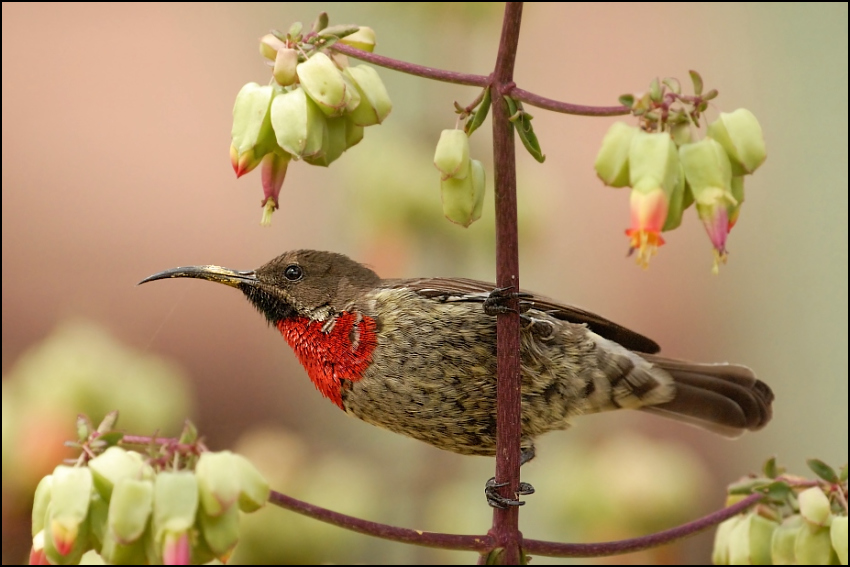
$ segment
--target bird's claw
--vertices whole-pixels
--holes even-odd
[[[533,297],[532,294],[521,292],[512,292],[513,286],[496,288],[495,287],[484,301],[483,306],[485,313],[492,316],[508,313],[523,313],[531,308],[535,304],[531,301],[524,301],[524,299]],[[519,299],[519,310],[512,308],[506,304],[513,299]]]
[[[488,504],[492,507],[500,509],[505,509],[511,506],[521,506],[525,504],[525,501],[503,497],[498,493],[498,489],[507,485],[509,483],[496,483],[494,476],[485,483],[485,494]],[[535,490],[530,483],[520,482],[516,494],[517,496],[534,494]]]

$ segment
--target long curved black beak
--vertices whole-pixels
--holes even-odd
[[[238,288],[242,285],[255,286],[258,282],[256,275],[254,271],[236,271],[219,266],[211,265],[204,265],[200,266],[195,266],[179,267],[163,271],[152,275],[140,281],[138,285],[157,280],[172,278],[196,278],[219,283]]]

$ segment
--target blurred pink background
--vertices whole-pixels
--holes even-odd
[[[290,248],[337,250],[369,263],[384,277],[450,275],[493,278],[492,208],[467,232],[442,220],[437,175],[430,162],[441,129],[454,127],[453,100],[468,104],[478,92],[380,70],[395,105],[391,118],[328,169],[292,162],[271,228],[261,228],[259,172],[235,180],[228,157],[233,99],[243,83],[269,77],[255,41],[270,28],[286,29],[296,19],[309,24],[321,9],[329,12],[332,23],[358,22],[376,29],[379,53],[441,68],[488,74],[494,61],[503,5],[283,3],[277,4],[2,4],[3,358],[4,377],[22,353],[68,317],[94,320],[135,350],[166,356],[183,366],[193,389],[196,422],[213,448],[230,447],[246,430],[261,425],[283,426],[303,437],[309,450],[301,465],[310,469],[311,452],[340,447],[374,463],[376,479],[395,467],[432,479],[463,466],[461,459],[348,418],[317,395],[289,348],[237,292],[202,282],[179,281],[136,287],[136,281],[163,269],[188,264],[217,264],[237,269],[252,269]],[[704,499],[705,510],[723,505],[722,487],[774,454],[794,472],[805,472],[804,459],[816,456],[836,466],[847,462],[848,408],[847,4],[843,3],[559,3],[526,5],[515,78],[519,87],[575,103],[613,105],[622,93],[642,91],[653,77],[676,76],[685,84],[691,68],[721,93],[713,113],[747,107],[758,116],[765,131],[769,159],[747,183],[746,205],[729,241],[730,262],[712,277],[710,244],[692,210],[644,272],[626,257],[627,192],[604,188],[591,168],[600,140],[613,120],[571,117],[530,109],[547,161],[541,166],[519,151],[522,286],[600,313],[656,339],[670,356],[747,364],[776,392],[774,421],[766,430],[733,443],[634,414],[581,418],[571,435],[592,440],[627,428],[689,444],[716,476]],[[570,433],[547,436],[523,478],[530,481],[570,445]],[[8,530],[4,503],[3,560],[17,562],[29,544]],[[489,459],[475,459],[474,480],[463,487],[477,494],[493,467]],[[472,138],[472,156],[490,163],[487,126]],[[558,498],[556,485],[522,510],[529,517]],[[392,551],[386,561],[444,561],[449,559]],[[704,562],[708,537],[690,554],[673,561]],[[373,520],[407,522],[414,513]]]

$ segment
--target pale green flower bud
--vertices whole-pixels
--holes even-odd
[[[123,479],[115,485],[109,502],[108,523],[108,532],[114,535],[117,543],[130,544],[140,539],[146,528],[153,509],[153,500],[154,484],[149,480],[143,480]]]
[[[229,553],[238,541],[239,531],[239,508],[236,506],[231,506],[218,515],[213,516],[205,512],[203,508],[199,511],[200,526],[203,533],[204,539],[214,554],[219,558]]]
[[[441,173],[441,180],[446,180],[450,178],[459,179],[465,179],[469,171],[469,138],[462,130],[452,129],[442,130],[440,139],[436,147],[434,160],[434,164]]]
[[[843,565],[848,565],[848,516],[838,516],[833,519],[830,528],[830,537],[833,548],[837,555],[839,563]]]
[[[486,185],[486,177],[485,170],[482,163],[477,160],[470,160],[471,172],[475,202],[471,217],[471,222],[477,221],[482,216]]]
[[[136,540],[130,543],[124,543],[120,541],[115,533],[107,529],[100,552],[103,559],[110,564],[117,565],[140,565],[149,564],[152,562],[147,553],[148,543],[150,535],[148,530]]]
[[[247,173],[259,164],[263,156],[275,148],[275,139],[270,118],[270,104],[276,92],[275,86],[261,86],[254,83],[248,83],[240,91],[234,104],[233,113],[232,140],[230,154],[232,165],[238,177]]]
[[[361,50],[369,52],[373,52],[376,42],[376,33],[369,27],[361,26],[357,32],[348,35],[339,40],[342,43]]]
[[[319,52],[297,65],[296,71],[301,85],[308,95],[327,116],[340,116],[346,111],[346,107],[351,101],[351,94],[341,72],[329,57],[324,52]]]
[[[632,140],[639,129],[624,122],[618,121],[611,125],[603,140],[595,161],[594,167],[599,177],[605,185],[613,187],[623,187],[629,185],[630,178],[629,167],[629,156]]]
[[[39,532],[43,532],[47,510],[51,500],[51,494],[53,479],[53,475],[47,475],[41,479],[35,491],[33,505],[31,526],[32,536],[35,537]]]
[[[798,496],[799,507],[801,516],[808,522],[817,526],[828,526],[831,520],[831,512],[829,500],[820,487],[815,486],[802,491]]]
[[[708,125],[707,132],[708,136],[718,141],[727,153],[731,162],[733,175],[745,175],[753,172],[766,160],[766,150],[761,127],[757,119],[749,110],[741,108],[731,113],[721,113],[717,120]]]
[[[284,48],[277,51],[273,71],[273,75],[277,83],[282,86],[288,86],[294,84],[297,78],[296,69],[298,62],[298,52],[294,49],[288,48]]]
[[[724,521],[718,525],[715,536],[712,554],[712,563],[716,565],[726,565],[730,564],[729,555],[730,535],[732,531],[743,519],[739,514]]]
[[[269,483],[262,475],[256,467],[247,459],[241,455],[235,454],[235,459],[238,466],[237,471],[239,478],[240,489],[238,502],[239,508],[241,511],[250,513],[264,506],[269,497],[270,491]]]
[[[228,450],[219,452],[206,452],[201,455],[196,466],[195,473],[198,481],[200,502],[206,514],[213,516],[219,516],[232,507],[238,498],[240,489],[238,476],[235,472],[239,466],[234,454]]]
[[[78,551],[80,556],[85,549],[80,549],[79,543],[87,539],[87,519],[93,486],[91,471],[86,467],[73,467],[61,465],[54,470],[50,491],[49,518],[46,535],[51,541],[45,543],[51,561],[56,561],[49,549],[55,550],[60,556],[67,556]],[[84,538],[82,532],[86,534]]]
[[[754,513],[750,513],[732,529],[729,538],[729,564],[771,564],[771,543],[773,532],[779,524]]]
[[[476,193],[476,187],[471,171],[472,167],[471,162],[467,162],[466,170],[462,178],[452,177],[441,180],[441,193],[444,215],[452,222],[467,228],[475,219],[477,201],[479,197]]]
[[[805,522],[797,534],[795,542],[795,559],[798,565],[827,565],[832,563],[833,558],[837,561],[836,553],[833,549],[830,534],[830,529],[826,527],[821,527]]]
[[[144,478],[152,478],[152,472],[149,465],[145,464],[143,455],[133,451],[127,451],[120,447],[112,446],[89,462],[88,466],[91,471],[95,488],[104,500],[109,501],[115,484],[124,479],[140,480]]]
[[[154,486],[153,513],[153,519],[152,526],[155,539],[160,543],[165,531],[179,532],[187,530],[194,525],[199,503],[199,492],[197,478],[193,472],[187,471],[163,471],[157,475]]]
[[[669,198],[679,182],[679,155],[675,144],[668,133],[648,133],[639,130],[633,136],[629,151],[629,175],[630,185],[636,189],[639,185],[643,187],[660,187]]]
[[[771,544],[771,560],[774,565],[792,565],[796,564],[795,553],[795,545],[797,534],[803,527],[804,522],[801,516],[796,514],[785,519],[776,529],[773,534]]]
[[[327,120],[314,101],[308,97],[303,89],[298,88],[275,96],[271,104],[271,124],[273,128],[277,144],[284,150],[297,159],[314,155],[320,152],[327,127]]]
[[[340,157],[343,152],[348,148],[348,129],[349,125],[353,128],[359,128],[351,123],[347,116],[327,117],[327,126],[324,131],[324,135],[321,150],[312,156],[305,156],[304,161],[313,165],[322,166],[327,167],[331,163]]]
[[[261,55],[265,58],[275,62],[278,51],[286,47],[285,43],[272,34],[267,34],[260,38],[259,50]]]
[[[360,65],[353,67],[348,67],[343,72],[351,81],[359,93],[360,103],[349,114],[351,121],[360,126],[368,126],[381,123],[388,116],[392,109],[392,104],[387,91],[377,71],[372,67],[365,65]]]

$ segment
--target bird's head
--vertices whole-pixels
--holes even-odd
[[[377,285],[380,279],[373,271],[341,254],[310,250],[299,250],[284,253],[261,267],[250,271],[237,271],[213,265],[180,267],[160,272],[142,280],[139,284],[162,279],[185,277],[202,279],[239,288],[258,310],[273,324],[290,317],[306,317],[313,320],[323,320],[332,314],[343,310],[363,292]]]

